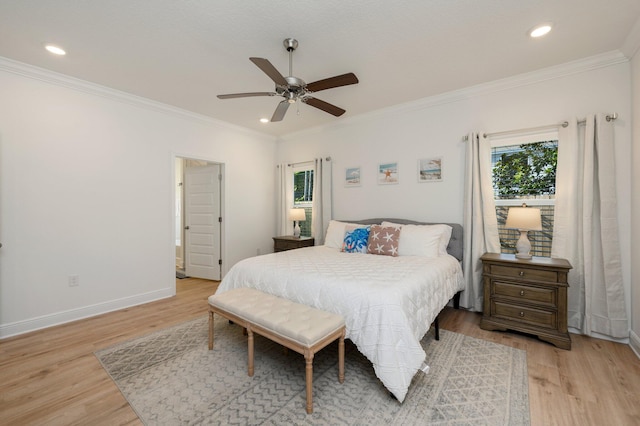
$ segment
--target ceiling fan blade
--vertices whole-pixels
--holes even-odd
[[[220,99],[224,99],[239,98],[246,97],[267,96],[274,96],[277,94],[273,92],[249,92],[247,93],[225,94],[216,96]]]
[[[321,100],[313,97],[305,97],[302,101],[311,106],[315,107],[335,116],[340,116],[347,111],[336,106]]]
[[[359,82],[355,74],[351,73],[341,75],[313,82],[306,85],[306,89],[311,92],[315,92],[332,88],[355,84]]]
[[[290,105],[290,103],[286,100],[284,100],[279,103],[271,119],[271,123],[272,122],[282,121]]]
[[[251,57],[250,60],[257,66],[266,74],[278,85],[283,86],[287,86],[287,81],[277,69],[271,64],[269,60],[263,58]]]

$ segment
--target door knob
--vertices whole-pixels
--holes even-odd
[[[189,226],[185,226],[184,228],[185,230],[189,230],[191,228]]]

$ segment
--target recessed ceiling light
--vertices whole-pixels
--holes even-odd
[[[530,31],[529,33],[530,37],[535,38],[537,38],[545,35],[549,33],[550,32],[552,27],[551,24],[544,24],[537,26]]]
[[[260,118],[260,122],[263,123],[268,123],[270,120],[267,118]]]
[[[51,53],[58,55],[66,55],[66,54],[65,50],[57,46],[50,44],[46,44],[45,47],[45,49]]]

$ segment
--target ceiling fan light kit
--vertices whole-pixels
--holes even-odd
[[[250,60],[268,76],[275,84],[275,92],[253,92],[218,95],[218,99],[226,99],[262,96],[280,96],[285,99],[278,104],[270,122],[282,121],[289,106],[299,101],[319,109],[335,116],[340,116],[347,111],[336,106],[316,98],[311,94],[319,91],[359,83],[357,78],[352,72],[309,83],[293,75],[292,56],[298,45],[298,41],[292,38],[288,38],[283,41],[284,48],[289,52],[289,76],[285,77],[271,64],[269,60],[263,58],[251,57]]]

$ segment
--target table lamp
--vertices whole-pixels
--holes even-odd
[[[304,208],[292,208],[289,212],[289,219],[294,221],[294,237],[300,237],[300,231],[299,222],[306,220],[306,213]]]
[[[505,224],[505,228],[512,229],[516,229],[520,231],[520,236],[516,244],[517,253],[516,253],[515,257],[521,259],[531,259],[532,257],[530,253],[531,245],[527,235],[528,231],[533,230],[542,230],[541,217],[540,209],[527,207],[524,203],[522,207],[513,207],[509,208],[507,219]]]

